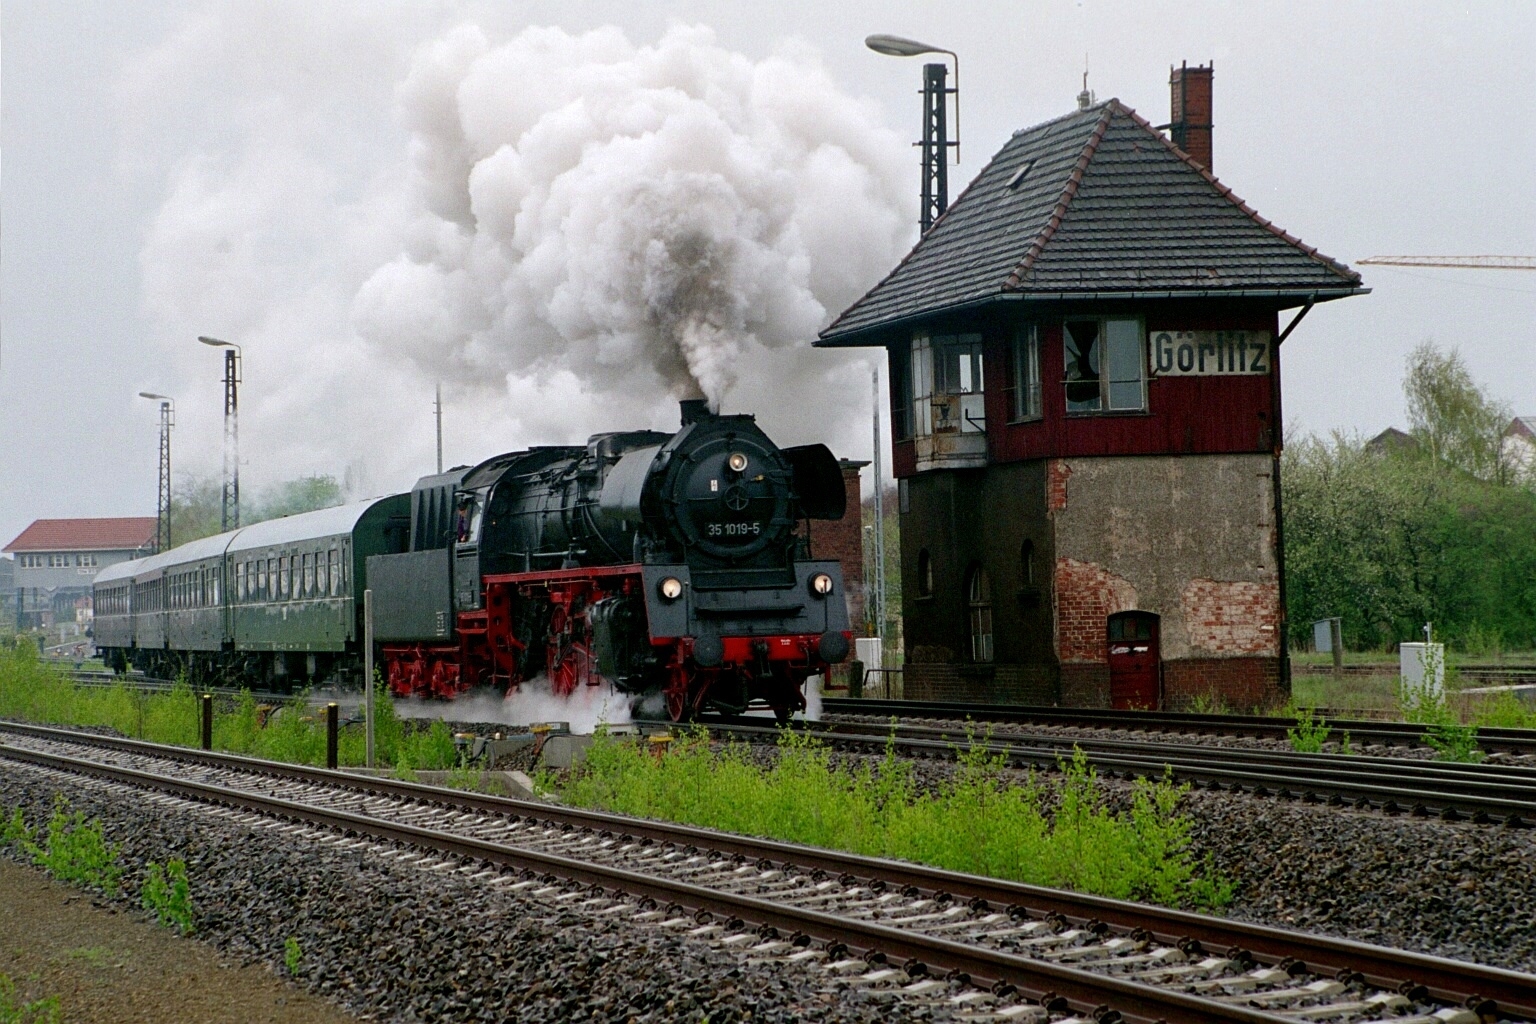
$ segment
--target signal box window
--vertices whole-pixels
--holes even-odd
[[[983,398],[982,339],[980,334],[915,336],[911,350],[912,430],[915,435],[985,432],[985,419]]]
[[[1042,416],[1039,340],[1037,328],[1032,325],[1020,330],[1013,339],[1010,352],[1008,389],[1010,417],[1013,422],[1037,419]]]
[[[918,562],[918,594],[923,597],[930,596],[933,592],[933,574],[930,554],[926,548],[919,551]]]
[[[968,583],[968,591],[972,648],[972,661],[979,663],[990,663],[993,659],[992,604],[989,580],[984,569],[978,566],[972,569]]]
[[[1072,414],[1124,411],[1141,411],[1145,409],[1144,336],[1140,321],[1127,319],[1069,320],[1063,324],[1064,380],[1067,413]]]

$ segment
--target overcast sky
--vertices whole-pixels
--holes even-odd
[[[446,462],[470,462],[526,444],[571,443],[594,431],[674,423],[676,395],[695,387],[759,418],[783,444],[823,440],[848,457],[870,456],[867,357],[805,351],[816,330],[879,277],[915,241],[919,62],[873,55],[861,43],[873,31],[918,37],[960,53],[963,150],[954,195],[1014,131],[1072,110],[1086,66],[1089,88],[1165,123],[1170,64],[1215,61],[1214,173],[1265,216],[1327,254],[1351,263],[1374,254],[1536,254],[1536,5],[1525,3],[872,2],[244,2],[5,0],[0,71],[0,544],[38,517],[153,515],[157,415],[141,389],[176,397],[175,472],[217,474],[220,465],[221,359],[194,339],[209,333],[245,345],[241,448],[244,493],[298,475],[327,472],[377,494],[433,470],[432,386],[444,382]],[[1374,431],[1405,421],[1400,382],[1405,354],[1425,338],[1459,348],[1475,375],[1519,413],[1536,415],[1536,272],[1362,269],[1372,295],[1319,306],[1284,345],[1284,408],[1289,429]],[[720,311],[675,323],[655,313],[679,297],[677,247],[655,252],[651,239],[692,240],[691,258],[719,269],[696,299]]]

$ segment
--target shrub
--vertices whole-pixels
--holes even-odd
[[[160,924],[175,927],[185,936],[193,931],[193,909],[185,862],[178,859],[171,859],[163,869],[157,862],[149,862],[141,895],[142,905],[154,914]]]

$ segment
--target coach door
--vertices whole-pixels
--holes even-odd
[[[1147,612],[1133,611],[1111,615],[1107,621],[1107,636],[1111,707],[1120,710],[1155,710],[1161,707],[1159,616]]]

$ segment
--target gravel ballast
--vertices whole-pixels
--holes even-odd
[[[930,1014],[871,992],[827,991],[828,982],[802,967],[747,962],[695,940],[625,923],[621,915],[599,916],[491,887],[457,872],[408,866],[363,850],[351,852],[224,819],[180,802],[140,802],[91,782],[70,780],[67,793],[73,809],[102,820],[108,840],[120,844],[125,871],[121,901],[135,904],[146,862],[185,858],[195,904],[198,935],[229,955],[283,972],[285,942],[294,937],[303,951],[296,980],[360,1016],[393,1021],[661,1021],[762,1022],[816,1020],[865,1022],[931,1019]],[[34,771],[0,763],[0,792],[33,823],[46,821],[60,784]]]
[[[1238,883],[1233,901],[1220,913],[1239,919],[1536,973],[1536,835],[1536,829],[1424,819],[1240,793],[1189,790],[1180,799],[1179,809],[1191,819],[1191,853],[1197,864],[1209,860],[1218,876]],[[920,790],[936,791],[958,771],[953,761],[938,757],[912,760],[913,779]],[[1122,779],[1099,779],[1110,805],[1128,811],[1133,784]],[[834,751],[833,762],[854,769],[883,759],[876,755]],[[1059,772],[1036,772],[1047,810],[1052,806]],[[752,744],[753,757],[764,766],[778,755],[767,742]],[[1030,778],[1027,770],[1001,769],[1002,780],[1022,784]]]

